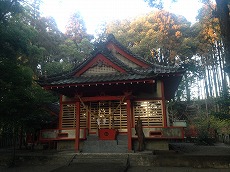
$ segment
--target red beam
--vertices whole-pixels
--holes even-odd
[[[121,100],[122,98],[122,96],[99,96],[95,97],[83,97],[81,98],[83,102],[92,101],[100,101],[115,100]]]

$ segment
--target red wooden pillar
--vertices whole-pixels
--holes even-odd
[[[58,127],[60,131],[62,128],[62,123],[63,109],[63,104],[62,100],[63,102],[62,97],[64,95],[60,95],[60,98],[59,102],[60,106],[59,117],[59,124]]]
[[[126,101],[127,105],[126,103],[127,117],[127,129],[128,131],[127,130],[128,142],[128,151],[132,151],[132,118],[131,107],[131,103],[130,99],[127,99]]]
[[[165,96],[164,89],[164,83],[162,80],[161,85],[162,99],[162,104],[163,118],[164,122],[163,120],[163,127],[167,127],[167,123],[166,108]]]
[[[76,103],[76,121],[75,136],[75,151],[78,152],[79,150],[79,142],[80,138],[79,140],[80,136],[80,103],[78,100]]]

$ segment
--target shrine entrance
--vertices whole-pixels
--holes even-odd
[[[111,101],[99,101],[81,102],[80,111],[80,129],[87,129],[89,134],[98,134],[99,129],[114,129],[118,131],[119,132],[127,132],[127,115],[126,104],[124,101],[120,100],[113,100]],[[75,129],[76,127],[76,112],[77,110],[76,103],[72,102],[67,102],[62,104],[62,108],[61,128],[64,129]]]
[[[127,132],[127,119],[126,104],[120,101],[98,101],[96,102],[90,102],[88,103],[89,117],[89,133],[96,133],[98,129],[115,129],[121,132]]]

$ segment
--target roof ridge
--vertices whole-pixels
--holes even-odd
[[[114,38],[116,37],[112,36],[114,37],[110,36],[110,39],[107,40],[107,44],[110,40],[112,42],[127,53],[131,55],[142,62],[143,62],[149,65],[152,65],[152,63],[146,60],[142,57],[138,55],[133,53],[131,50],[126,47],[116,39]]]

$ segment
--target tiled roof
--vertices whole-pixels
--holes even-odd
[[[128,73],[120,74],[100,75],[92,76],[82,76],[78,77],[74,76],[64,76],[57,78],[47,78],[47,80],[40,80],[40,85],[66,85],[71,84],[75,85],[80,84],[101,83],[113,82],[134,81],[149,79],[155,79],[159,76],[167,76],[176,74],[180,73],[179,74],[183,72],[184,71],[178,71],[170,72],[164,71],[166,72],[156,73],[155,70],[156,69],[139,70],[132,69],[132,72]]]
[[[130,74],[120,74],[118,75],[99,75],[91,77],[90,76],[72,77],[64,79],[65,78],[58,80],[48,81],[49,85],[58,85],[75,84],[84,84],[95,83],[99,83],[103,82],[104,83],[109,82],[113,82],[118,81],[116,82],[123,81],[141,80],[144,79],[152,78],[156,77],[156,75],[152,75],[146,76],[148,75]],[[46,85],[47,84],[45,80],[43,83],[39,83],[42,85]]]
[[[86,59],[81,63],[76,66],[72,71],[66,72],[59,75],[45,77],[40,79],[38,83],[43,86],[48,85],[52,85],[75,84],[93,83],[106,82],[125,81],[136,80],[141,80],[145,79],[154,78],[158,76],[159,74],[162,75],[166,74],[169,75],[183,71],[185,70],[178,67],[164,66],[163,66],[150,63],[145,61],[143,58],[136,56],[121,44],[111,35],[108,38],[107,42],[101,44],[92,54],[92,56]],[[77,72],[87,65],[96,55],[101,54],[114,64],[120,67],[126,71],[126,73],[114,74],[109,74],[89,76],[75,76],[76,72]],[[113,55],[112,54],[106,47],[106,43],[110,41],[113,42],[117,46],[127,53],[131,55],[141,61],[149,65],[150,67],[146,69],[147,68],[131,68]]]

